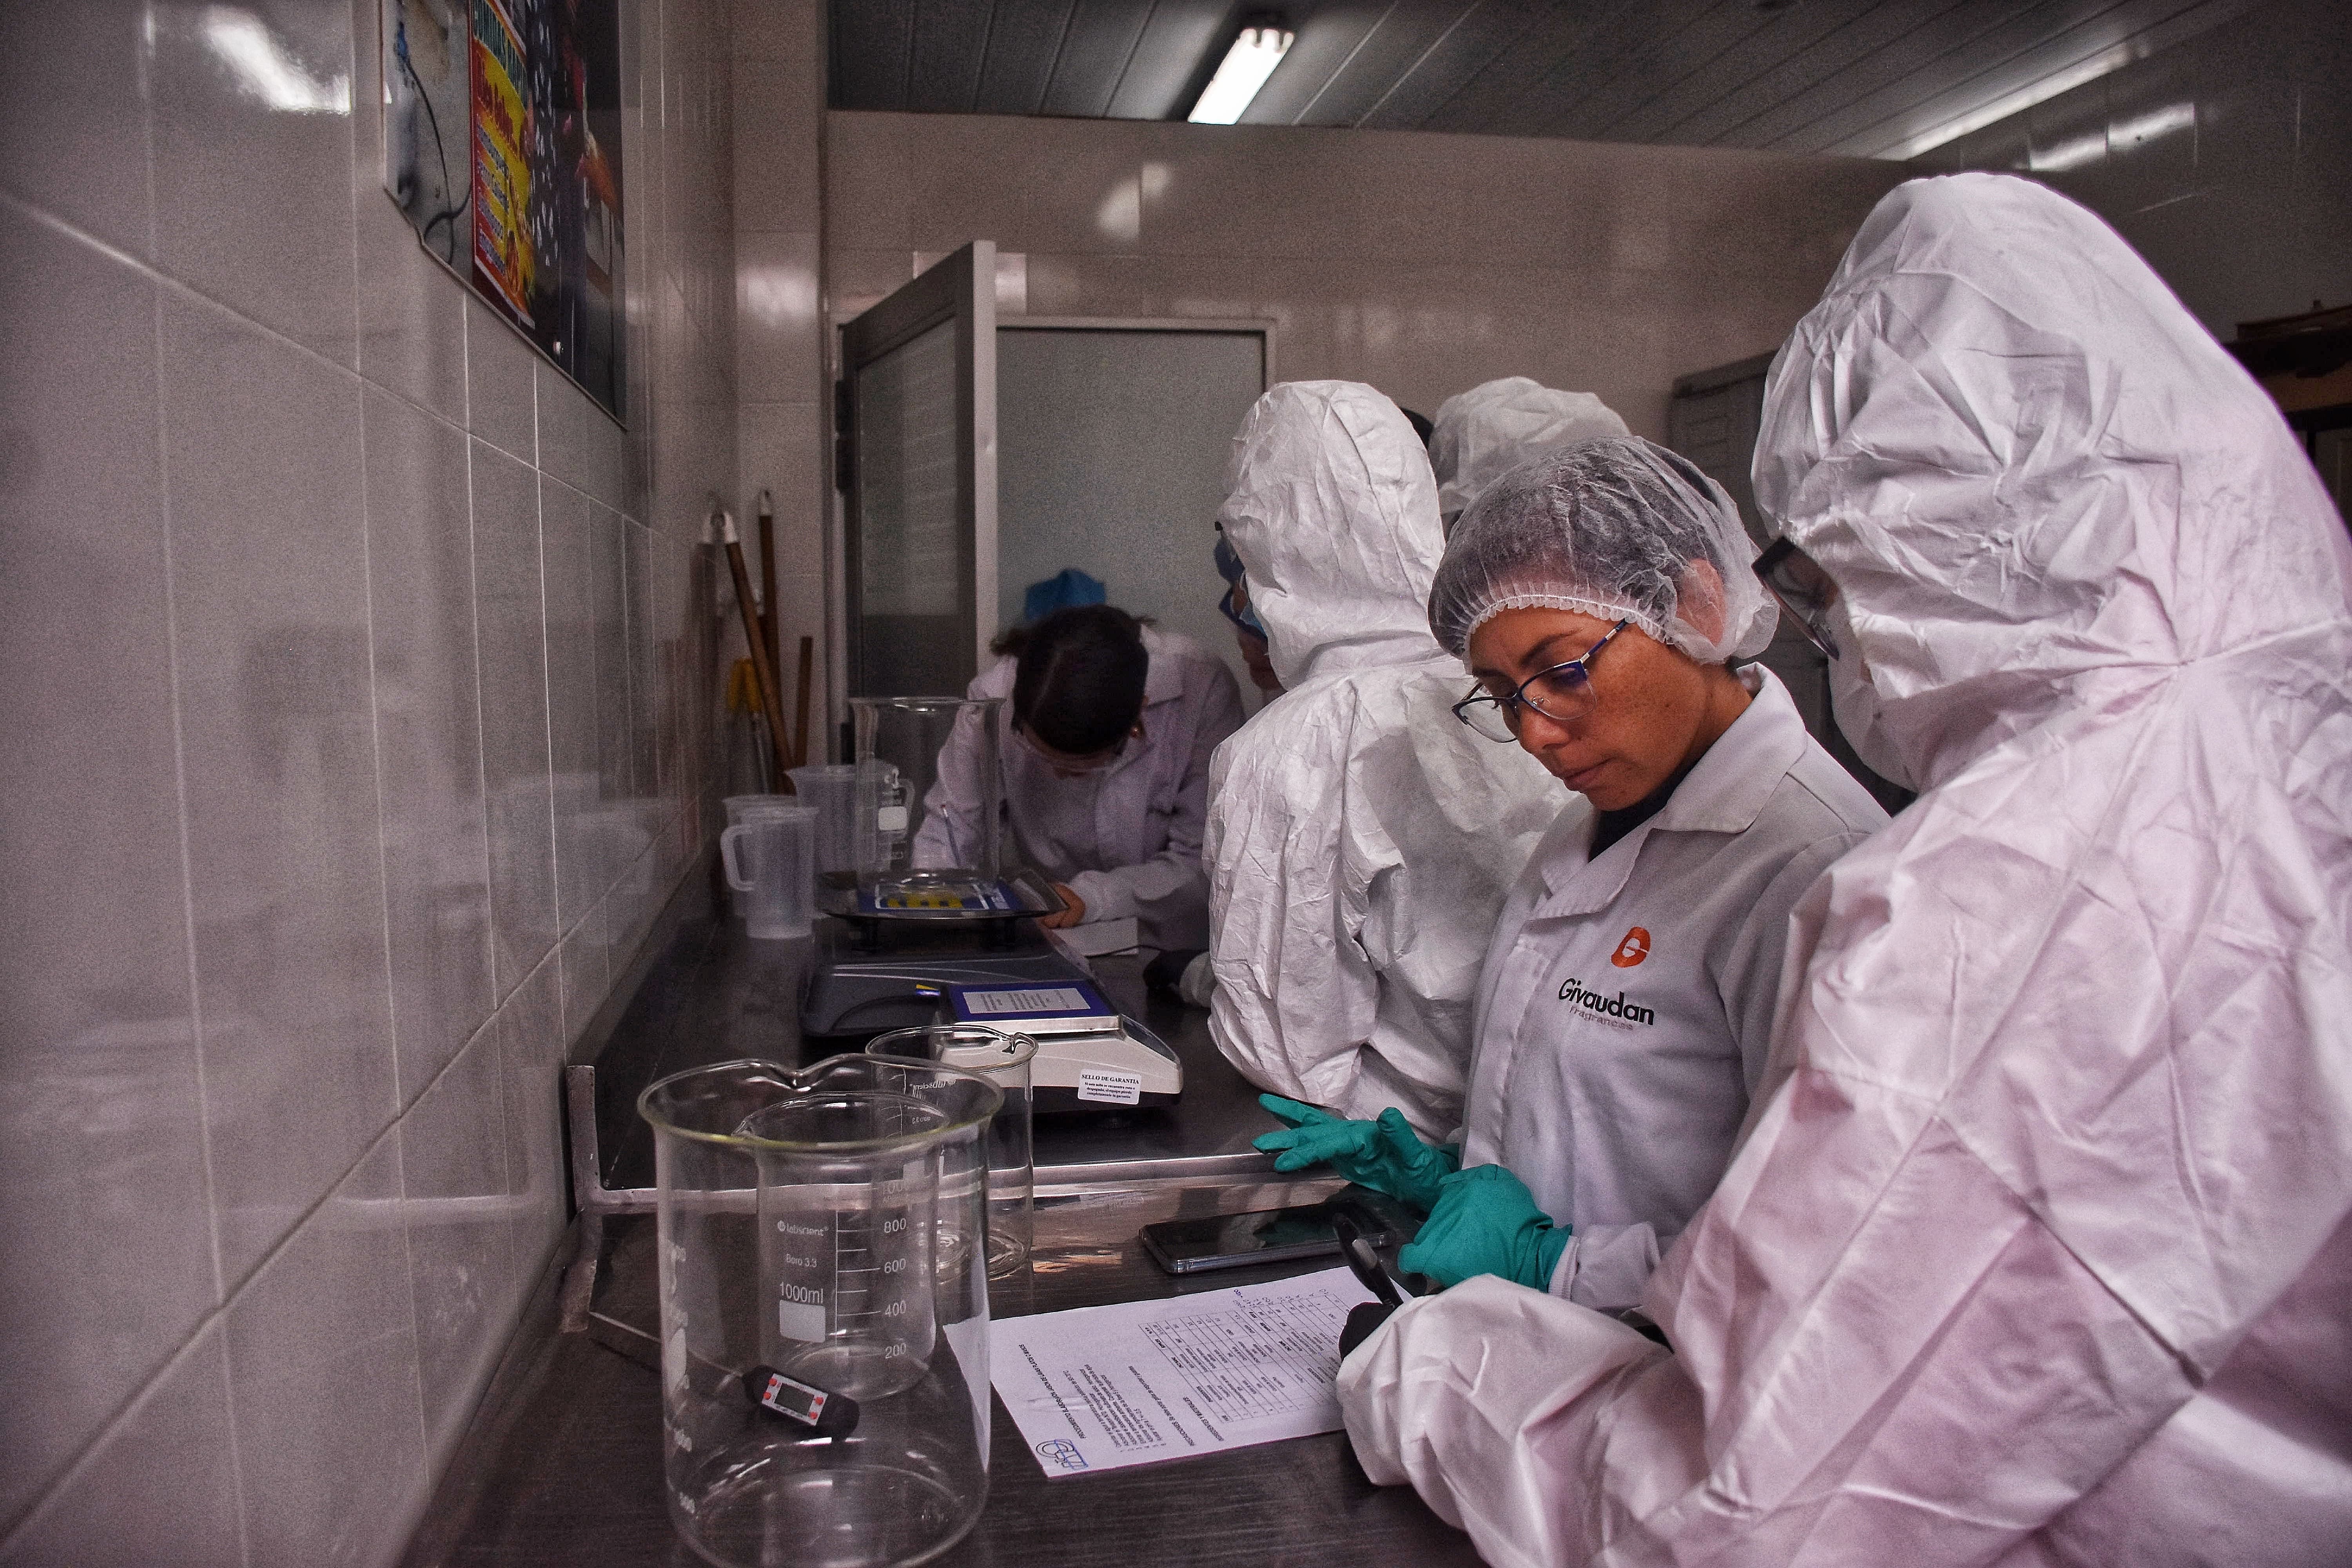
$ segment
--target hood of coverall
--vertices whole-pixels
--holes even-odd
[[[1264,395],[1244,418],[1234,441],[1220,527],[1244,565],[1251,607],[1267,631],[1270,659],[1285,688],[1295,689],[1311,676],[1342,669],[1403,664],[1444,657],[1428,629],[1425,599],[1444,545],[1431,468],[1412,426],[1389,398],[1361,383],[1324,381],[1281,384]]]
[[[1622,419],[1592,393],[1553,390],[1526,376],[1514,376],[1490,381],[1445,399],[1436,413],[1428,451],[1437,481],[1441,516],[1449,521],[1460,515],[1501,474],[1545,452],[1592,439],[1630,434]]]
[[[1761,510],[1833,577],[1878,706],[1880,734],[1923,787],[1943,781],[2000,742],[2099,703],[2154,673],[2343,615],[2347,558],[2313,473],[2272,403],[2113,231],[2084,208],[2028,180],[1976,174],[1910,182],[1882,201],[1857,236],[1824,296],[1775,359],[1752,474]]]

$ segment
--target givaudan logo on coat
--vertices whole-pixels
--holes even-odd
[[[1654,1014],[1653,1010],[1627,1001],[1622,991],[1611,997],[1587,990],[1579,979],[1570,978],[1563,983],[1559,993],[1559,999],[1604,1017],[1644,1025],[1654,1025]]]
[[[1652,938],[1646,929],[1637,925],[1630,928],[1611,958],[1612,964],[1623,969],[1639,965],[1649,954]]]

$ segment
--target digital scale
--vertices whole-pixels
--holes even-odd
[[[893,1029],[965,1021],[1029,1037],[1039,1047],[1031,1068],[1035,1110],[1041,1113],[1171,1104],[1181,1094],[1182,1068],[1175,1052],[1138,1020],[1118,1013],[1097,990],[1089,973],[1046,937],[1034,920],[1063,908],[1058,895],[1033,872],[1022,870],[992,884],[949,881],[871,891],[829,878],[819,897],[828,915],[816,922],[817,952],[800,1006],[803,1037],[866,1037]]]

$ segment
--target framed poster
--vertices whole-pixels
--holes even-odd
[[[618,0],[382,0],[384,38],[387,188],[427,250],[463,276],[481,299],[617,418],[625,417],[624,238]]]

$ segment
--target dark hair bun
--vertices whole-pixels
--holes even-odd
[[[1045,747],[1072,755],[1092,755],[1116,747],[1139,721],[1144,702],[1149,660],[1137,618],[1111,605],[1083,605],[1058,609],[1001,640],[998,646],[1019,659],[1013,698],[1013,719]]]

